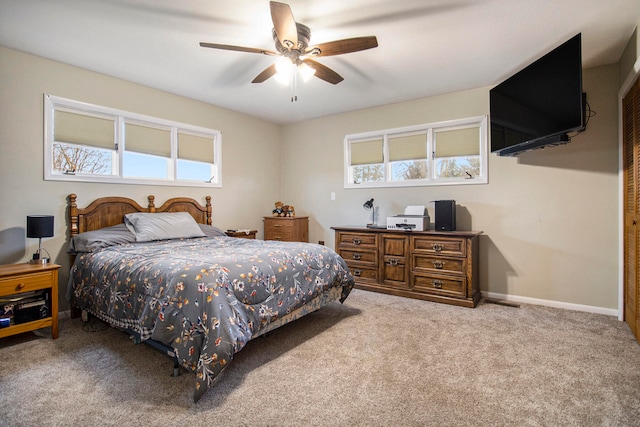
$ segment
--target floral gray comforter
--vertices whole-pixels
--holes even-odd
[[[332,250],[322,245],[217,237],[204,237],[111,246],[93,253],[79,253],[72,267],[69,281],[72,305],[88,311],[115,326],[133,330],[144,340],[150,338],[172,347],[182,365],[196,374],[194,397],[196,401],[209,389],[218,375],[249,340],[274,322],[334,288],[339,288],[342,302],[348,295],[354,282],[343,259]]]

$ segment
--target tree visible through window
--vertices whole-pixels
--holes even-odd
[[[467,178],[480,175],[480,158],[466,157],[458,159],[456,158],[444,159],[440,159],[437,164],[438,172],[438,176],[444,178],[459,178],[457,177]]]
[[[399,162],[398,168],[398,175],[395,180],[411,180],[424,179],[428,176],[428,172],[426,160],[417,161],[407,161]]]
[[[384,168],[382,164],[377,164],[373,165],[360,165],[354,166],[353,171],[353,176],[354,182],[376,182],[384,180]]]
[[[74,173],[93,174],[112,174],[112,152],[88,147],[75,147],[67,144],[55,143],[53,149],[53,168],[55,172],[70,174]]]

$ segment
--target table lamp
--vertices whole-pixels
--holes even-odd
[[[367,228],[368,227],[372,228],[375,227],[375,211],[374,200],[372,197],[370,200],[366,201],[363,205],[363,207],[367,210],[371,210],[372,212],[372,218],[371,223],[367,224]]]
[[[32,258],[29,262],[33,264],[47,264],[50,260],[50,255],[42,246],[42,237],[52,237],[54,228],[54,216],[50,215],[31,215],[27,217],[27,228],[26,233],[29,238],[39,238],[39,248],[37,252],[33,254]],[[47,257],[43,257],[43,250],[47,253]]]

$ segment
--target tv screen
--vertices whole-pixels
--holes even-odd
[[[571,141],[569,133],[583,130],[585,103],[582,90],[581,33],[580,33],[492,89],[490,95],[491,151],[500,155],[516,155],[524,151]]]

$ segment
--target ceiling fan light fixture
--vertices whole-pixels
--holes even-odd
[[[291,79],[292,75],[295,71],[295,66],[288,57],[283,56],[278,58],[275,64],[276,70],[275,78],[279,82],[286,85],[290,84]]]
[[[307,82],[315,75],[316,71],[315,69],[309,66],[305,63],[301,63],[297,68],[299,73],[301,74],[303,81],[303,82]]]

